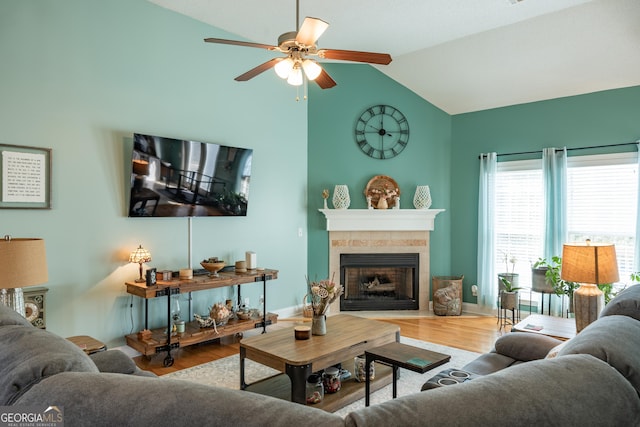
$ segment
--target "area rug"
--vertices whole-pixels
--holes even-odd
[[[419,392],[422,385],[432,376],[443,370],[450,368],[460,368],[480,355],[477,353],[404,337],[401,337],[401,342],[407,344],[437,352],[451,355],[451,361],[423,375],[402,368],[397,386],[398,397]],[[235,355],[161,376],[165,378],[178,379],[202,384],[219,386],[234,389],[239,389],[239,356]],[[245,370],[246,382],[251,383],[275,375],[278,371],[247,359],[245,363]],[[371,394],[370,401],[372,405],[392,399],[392,385],[390,384]],[[351,411],[364,407],[364,399],[361,399],[335,412],[341,416],[345,416]],[[354,367],[344,367],[351,370]]]

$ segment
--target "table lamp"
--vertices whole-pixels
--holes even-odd
[[[563,244],[563,249],[561,273],[561,279],[566,281],[580,283],[580,287],[574,292],[574,305],[576,324],[576,331],[579,332],[598,318],[600,312],[604,306],[604,296],[597,285],[617,282],[619,278],[615,248],[614,244],[592,244],[588,241],[584,244]]]
[[[42,284],[48,281],[45,244],[43,239],[31,238],[12,238],[8,235],[0,240],[0,302],[15,310],[25,317],[25,309],[23,292],[20,288]]]
[[[141,190],[144,185],[145,178],[149,173],[150,169],[148,161],[134,159],[132,162],[132,169],[134,176],[135,174],[134,180],[134,184],[133,188],[137,191]]]
[[[134,263],[139,263],[139,278],[134,281],[137,283],[141,283],[147,281],[143,277],[143,264],[151,261],[152,259],[149,251],[143,248],[141,244],[139,247],[130,254],[129,262]]]

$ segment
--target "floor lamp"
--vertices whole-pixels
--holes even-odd
[[[0,302],[15,310],[23,316],[25,316],[24,296],[21,288],[42,284],[48,281],[45,244],[43,239],[19,238],[13,238],[6,236],[0,240]]]
[[[615,248],[614,244],[592,244],[588,241],[584,244],[563,244],[563,249],[561,273],[561,279],[570,282],[580,283],[580,287],[573,293],[576,325],[576,331],[579,332],[598,318],[600,312],[604,306],[604,296],[597,285],[602,284],[609,284],[617,282],[619,278]]]

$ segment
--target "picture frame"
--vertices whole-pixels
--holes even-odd
[[[51,199],[52,149],[32,146],[23,146],[0,143],[0,209],[51,209]]]
[[[150,268],[146,270],[146,286],[148,287],[152,287],[156,285],[157,281],[157,269],[155,268]]]

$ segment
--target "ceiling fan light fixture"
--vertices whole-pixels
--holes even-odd
[[[294,66],[294,62],[291,58],[287,58],[275,64],[274,70],[279,77],[283,79],[287,79],[289,77]]]
[[[312,81],[316,79],[320,75],[322,68],[314,61],[310,59],[305,59],[302,63],[303,69],[307,78]]]
[[[298,86],[302,85],[303,81],[303,78],[302,71],[299,66],[294,66],[289,75],[287,81],[287,83],[294,86]]]

